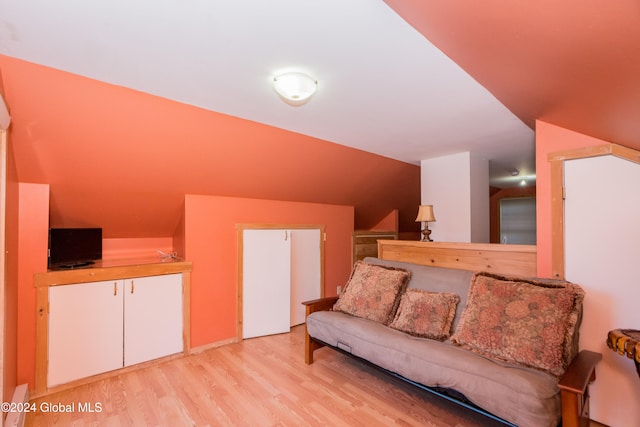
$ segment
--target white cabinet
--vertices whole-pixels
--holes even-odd
[[[123,316],[122,281],[106,281],[53,287],[49,291],[50,316],[49,321],[49,355],[48,385],[57,385],[122,367],[122,344]]]
[[[144,277],[125,280],[124,305],[124,366],[127,366],[183,351],[182,281],[179,274],[151,277]]]
[[[157,276],[53,286],[49,288],[48,387],[53,386],[183,351],[183,322],[182,273]]]

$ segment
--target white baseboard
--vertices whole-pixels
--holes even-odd
[[[29,395],[28,388],[27,384],[23,384],[16,387],[13,396],[11,403],[14,407],[18,408],[22,407],[28,403],[29,399]],[[24,427],[26,412],[9,411],[7,414],[4,424],[5,427]]]

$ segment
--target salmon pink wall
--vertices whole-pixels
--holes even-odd
[[[18,337],[17,347],[18,363],[17,378],[18,384],[29,383],[31,390],[35,385],[36,309],[36,290],[33,285],[33,275],[37,272],[43,272],[47,270],[48,225],[49,221],[49,185],[37,184],[19,183],[19,220],[18,229],[19,241],[18,256],[19,260],[18,277],[18,325],[17,329]]]
[[[551,231],[551,177],[550,164],[547,159],[549,153],[605,144],[605,141],[585,135],[548,123],[538,120],[536,124],[536,189],[537,193],[536,204],[537,228],[537,265],[539,277],[552,277],[552,257],[551,250],[552,246]]]
[[[341,285],[348,279],[351,268],[351,237],[354,226],[354,208],[347,206],[228,197],[186,195],[185,200],[184,231],[185,252],[183,256],[194,264],[191,276],[191,346],[196,347],[236,338],[237,318],[237,271],[238,267],[237,224],[324,224],[326,233],[325,252],[325,295],[336,295],[336,286]],[[178,227],[176,240],[181,240],[182,226]]]
[[[284,200],[300,203],[274,202],[278,208],[266,211],[264,221],[289,222],[319,222],[324,219],[334,240],[327,243],[326,283],[328,295],[349,276],[350,238],[356,222],[363,228],[375,226],[396,208],[401,229],[414,229],[415,208],[419,203],[419,167],[315,138],[176,102],[0,55],[3,93],[12,113],[11,134],[16,183],[25,183],[22,198],[34,197],[38,201],[24,201],[19,233],[20,273],[16,271],[17,325],[11,332],[17,335],[17,378],[33,385],[35,352],[35,293],[32,282],[32,273],[46,271],[47,227],[103,227],[105,259],[127,258],[154,253],[156,249],[187,248],[185,226],[194,224],[185,220],[185,194],[204,194],[259,199]],[[194,343],[208,343],[229,335],[227,329],[211,334],[199,319],[210,320],[206,311],[195,310]],[[209,252],[194,252],[193,246],[198,244],[198,228],[192,226],[188,237],[197,239],[184,252],[201,256]],[[209,268],[206,256],[204,265],[194,265],[195,296],[199,293],[199,268]],[[348,219],[334,220],[333,209],[348,211]],[[235,292],[235,281],[232,288],[224,287],[220,292]],[[184,230],[172,236],[179,222]],[[299,206],[324,206],[317,211]],[[235,323],[235,313],[227,322]],[[218,212],[209,212],[214,219]]]
[[[379,222],[370,229],[372,231],[392,231],[399,232],[399,213],[397,209],[391,212]]]
[[[180,218],[185,194],[202,194],[355,206],[355,221],[358,227],[367,228],[374,226],[393,209],[399,209],[400,228],[417,231],[414,211],[419,202],[420,172],[417,166],[297,133],[204,109],[0,55],[0,67],[7,101],[11,108],[17,172],[20,182],[48,183],[51,190],[50,220],[53,227],[95,226],[104,228],[104,238],[142,238],[171,236]],[[291,114],[293,110],[288,107],[282,113]]]
[[[119,238],[103,239],[103,250],[102,259],[108,260],[127,259],[153,257],[159,256],[158,249],[169,255],[173,250],[173,240],[170,236],[165,238]]]

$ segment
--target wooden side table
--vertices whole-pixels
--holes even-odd
[[[625,355],[629,358],[634,360],[638,375],[640,378],[640,330],[628,329],[618,329],[608,332],[607,344],[610,349],[621,355]]]

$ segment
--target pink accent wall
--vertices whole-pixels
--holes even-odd
[[[106,260],[128,259],[137,258],[142,258],[159,256],[158,250],[168,253],[173,252],[173,239],[169,237],[164,238],[119,238],[103,239],[103,253],[102,258]]]
[[[1,55],[0,64],[7,102],[11,106],[15,159],[20,182],[50,183],[51,192],[50,219],[52,227],[103,227],[105,238],[143,238],[171,236],[180,218],[185,194],[201,194],[355,206],[355,222],[358,227],[369,228],[381,221],[392,209],[399,209],[400,228],[417,231],[414,212],[420,197],[420,167],[301,134],[173,101]]]
[[[537,265],[539,277],[552,277],[551,252],[552,243],[551,234],[551,188],[550,165],[547,154],[559,151],[570,150],[584,147],[601,145],[609,142],[572,131],[555,125],[538,120],[536,124],[536,182],[537,248]]]
[[[49,185],[37,184],[19,183],[19,223],[18,227],[19,241],[18,255],[19,259],[18,278],[18,319],[17,332],[18,336],[17,347],[18,364],[17,368],[17,384],[28,383],[32,389],[35,384],[35,351],[36,341],[35,337],[36,321],[36,290],[33,284],[33,275],[37,272],[47,271],[48,226],[49,222]]]
[[[400,228],[416,229],[411,216],[419,202],[419,167],[319,139],[184,104],[16,59],[0,54],[1,83],[12,118],[11,137],[15,150],[11,153],[16,191],[19,182],[32,183],[22,187],[20,229],[15,234],[15,274],[8,291],[15,291],[15,319],[6,336],[16,340],[16,377],[33,386],[35,353],[35,293],[32,282],[32,273],[46,271],[47,227],[103,227],[104,259],[147,257],[158,249],[194,255],[194,300],[198,305],[214,298],[223,310],[210,315],[208,306],[193,310],[193,345],[202,345],[235,336],[235,311],[225,305],[235,304],[236,268],[211,269],[210,248],[201,243],[198,228],[221,215],[216,210],[186,210],[185,193],[233,196],[227,200],[284,200],[296,202],[255,202],[259,213],[252,221],[299,222],[325,222],[330,238],[326,247],[326,294],[330,294],[349,277],[351,235],[356,221],[362,228],[387,223],[389,212],[397,209]],[[235,262],[235,239],[217,247],[215,234],[213,248],[225,262]],[[18,230],[17,194],[15,223]],[[207,217],[193,220],[204,211]]]
[[[397,209],[396,209],[391,212],[379,222],[370,229],[373,231],[392,231],[399,232],[399,213]]]
[[[191,278],[191,346],[196,347],[236,338],[237,318],[238,266],[237,224],[324,224],[327,237],[325,244],[325,295],[336,295],[336,286],[345,284],[351,269],[351,237],[354,225],[354,208],[346,206],[227,197],[186,195],[184,223],[179,226],[176,233],[176,242],[185,241],[184,257],[194,263]],[[184,229],[184,240],[181,235]]]

